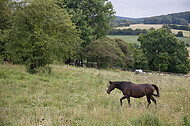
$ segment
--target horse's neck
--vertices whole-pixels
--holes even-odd
[[[122,84],[118,84],[117,86],[116,84],[116,88],[122,91],[122,93],[124,88],[122,87],[126,86]]]

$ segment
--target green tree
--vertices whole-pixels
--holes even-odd
[[[134,65],[133,68],[137,69],[141,69],[148,70],[149,69],[148,64],[148,60],[142,51],[142,49],[138,48],[134,49],[133,50]]]
[[[84,47],[89,44],[92,40],[95,40],[102,37],[103,36],[107,35],[110,27],[109,23],[114,17],[115,12],[113,11],[113,7],[111,3],[112,2],[106,2],[109,0],[64,0],[63,3],[66,7],[69,14],[72,15],[72,21],[76,24],[77,28],[81,34],[81,37],[83,41],[84,39],[83,47]]]
[[[86,53],[88,61],[93,62],[97,62],[99,68],[117,67],[121,67],[122,68],[132,66],[133,62],[133,61],[130,50],[129,45],[122,40],[118,39],[112,39],[105,37],[104,37],[94,41],[93,41],[88,45],[86,49]]]
[[[180,31],[176,34],[176,37],[183,37],[183,33],[184,32]]]
[[[29,1],[21,2],[17,8],[14,14],[13,22],[11,30],[11,41],[7,45],[7,49],[10,56],[10,60],[16,63],[25,63],[29,71],[35,72],[35,68],[43,67],[47,64],[50,64],[56,58],[63,59],[75,53],[76,48],[80,39],[78,34],[67,12],[64,8],[60,8],[55,2],[54,0],[33,0]]]
[[[109,3],[108,0],[67,0],[61,1],[63,0],[57,0],[59,5],[62,7],[66,7],[67,11],[71,16],[72,14],[72,22],[75,23],[80,34],[80,37],[83,41],[81,45],[83,47],[78,50],[76,58],[77,56],[82,63],[86,55],[84,51],[86,46],[92,41],[93,41],[106,35],[107,35],[111,26],[110,25],[111,20],[115,18],[114,17],[115,11],[113,11],[113,7],[110,1]]]
[[[0,59],[6,60],[6,53],[5,44],[7,43],[8,39],[8,35],[11,24],[11,20],[10,22],[11,16],[11,4],[12,6],[11,0],[0,0],[0,18],[1,16],[0,21]]]
[[[124,63],[124,66],[119,66],[122,67],[133,67],[134,61],[133,57],[132,56],[132,50],[130,44],[131,43],[128,43],[121,39],[114,39],[113,42],[114,40],[117,45],[121,50],[124,55],[123,59],[122,59]]]
[[[149,67],[153,70],[157,70],[173,72],[182,73],[188,73],[190,69],[190,63],[188,59],[189,54],[188,53],[187,49],[185,46],[184,42],[178,40],[173,34],[167,33],[166,29],[159,29],[155,31],[150,31],[146,34],[141,34],[139,38],[138,39],[141,43],[141,47],[149,62]]]

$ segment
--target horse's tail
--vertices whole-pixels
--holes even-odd
[[[153,94],[155,96],[159,97],[159,90],[157,86],[153,84],[151,85],[156,89],[157,93],[157,95]]]

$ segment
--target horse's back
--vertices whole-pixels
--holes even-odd
[[[130,91],[130,95],[133,97],[137,98],[142,97],[146,95],[150,95],[153,94],[154,90],[155,90],[153,86],[150,84],[134,84],[131,89]]]

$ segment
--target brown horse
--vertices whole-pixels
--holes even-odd
[[[142,97],[146,95],[148,103],[147,108],[148,108],[151,103],[151,99],[155,104],[156,106],[156,101],[153,97],[153,95],[159,97],[159,90],[157,86],[153,84],[135,84],[131,82],[121,81],[117,81],[113,82],[109,81],[110,84],[108,88],[107,93],[110,94],[110,92],[116,88],[122,91],[124,96],[120,99],[121,106],[122,104],[122,100],[127,98],[129,106],[130,104],[130,97],[138,98]],[[157,91],[157,95],[156,95],[152,93],[156,90]]]

